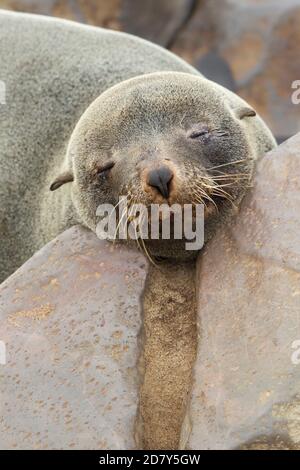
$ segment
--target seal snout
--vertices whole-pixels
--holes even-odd
[[[150,170],[147,176],[147,184],[152,187],[156,188],[163,197],[167,199],[169,197],[170,187],[170,183],[174,175],[172,171],[169,167],[163,165],[159,167],[151,170]]]

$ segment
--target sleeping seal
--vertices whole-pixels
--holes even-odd
[[[128,196],[129,200],[148,206],[152,203],[180,204],[204,202],[205,206],[205,240],[209,239],[217,228],[232,212],[243,196],[251,178],[254,160],[277,144],[264,122],[246,102],[228,90],[204,78],[199,72],[171,53],[149,42],[130,35],[46,17],[8,12],[0,12],[1,69],[0,78],[6,89],[6,104],[0,104],[0,195],[1,265],[0,280],[4,279],[47,242],[72,224],[79,223],[95,231],[97,223],[96,209],[102,203],[117,204],[120,195]],[[182,240],[149,240],[144,243],[152,257],[182,258],[192,255],[184,249]]]

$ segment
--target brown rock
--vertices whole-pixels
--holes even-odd
[[[141,377],[139,419],[139,441],[143,449],[178,449],[181,429],[191,385],[192,371],[197,348],[196,311],[195,288],[195,262],[181,263],[164,262],[157,266],[150,266],[144,295],[143,308],[144,312],[142,333],[143,343],[143,353],[141,357]]]
[[[79,9],[84,17],[84,22],[92,25],[104,27],[117,30],[121,29],[120,20],[120,16],[121,0],[109,0],[111,1],[103,0],[78,0],[78,4],[77,9]]]
[[[178,33],[172,45],[172,50],[194,65],[209,78],[223,85],[228,86],[228,72],[232,74],[236,84],[235,92],[246,100],[259,112],[269,125],[276,136],[281,140],[295,134],[299,130],[300,106],[292,103],[291,96],[293,91],[291,87],[293,81],[299,80],[300,62],[298,51],[300,11],[300,0],[292,0],[288,2],[247,0],[243,1],[235,0],[204,0],[197,2],[190,19]],[[218,58],[218,64],[211,70],[205,66],[204,58],[212,54]],[[224,61],[223,67],[220,60]]]
[[[240,212],[229,228],[224,228],[206,248],[198,264],[198,316],[200,340],[194,374],[194,384],[188,417],[192,424],[192,430],[186,446],[192,449],[231,449],[239,447],[248,448],[300,448],[300,319],[299,310],[300,288],[300,157],[299,152],[300,138],[300,133],[260,160],[253,188],[244,200]]]
[[[300,78],[300,60],[298,50],[298,46],[300,39],[300,32],[299,28],[300,16],[300,2],[298,2],[298,8],[291,8],[285,12],[281,16],[272,29],[266,48],[264,60],[257,73],[243,84],[241,84],[239,92],[242,97],[253,104],[262,114],[271,127],[275,135],[284,137],[292,135],[299,131],[300,113],[300,105],[292,103],[292,83]]]
[[[193,9],[192,13],[188,21],[185,22],[184,26],[177,33],[171,46],[171,50],[183,58],[188,62],[192,64],[198,64],[204,54],[216,49],[214,46],[216,30],[216,26],[211,15],[209,5],[212,0],[196,0]]]
[[[140,298],[143,291],[147,268],[144,257],[139,253],[101,241],[91,232],[79,227],[73,227],[48,244],[0,286],[0,340],[5,343],[7,356],[6,365],[0,364],[1,379],[0,384],[1,409],[0,428],[0,449],[43,449],[47,448],[72,449],[131,449],[135,447],[134,426],[138,403],[138,381],[137,362],[139,354],[138,337],[141,325],[140,315],[141,311]]]
[[[0,7],[16,11],[46,15],[55,16],[93,25],[105,27],[112,29],[120,29],[119,19],[120,9],[120,4],[121,0],[110,0],[109,2],[106,0],[68,0],[70,1],[62,0],[33,0],[29,1],[23,0],[0,0]]]

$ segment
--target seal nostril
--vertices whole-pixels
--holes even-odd
[[[169,184],[173,177],[174,176],[172,171],[166,166],[162,166],[160,167],[149,171],[147,181],[150,186],[154,187],[159,190],[163,197],[168,198],[169,194]]]

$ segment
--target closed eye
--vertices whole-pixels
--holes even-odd
[[[209,134],[209,131],[205,129],[204,129],[197,131],[193,131],[189,136],[190,138],[195,139],[202,136]]]

